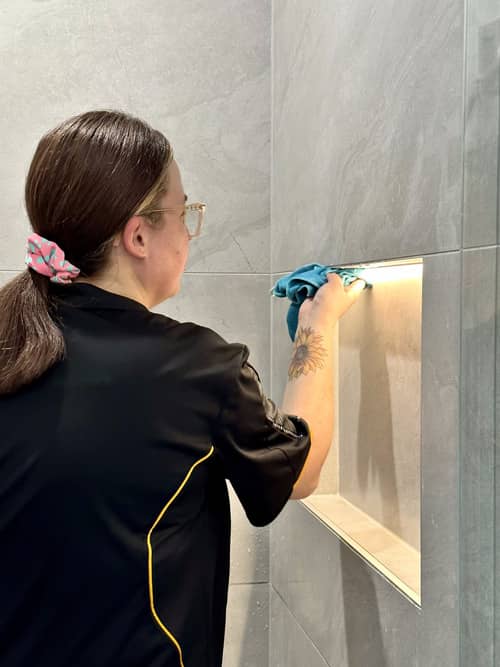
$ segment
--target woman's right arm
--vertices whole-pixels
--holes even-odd
[[[357,280],[345,289],[341,278],[335,274],[329,274],[327,283],[319,289],[313,299],[306,300],[300,308],[299,319],[282,407],[283,412],[303,418],[308,423],[311,435],[311,447],[306,461],[292,492],[291,498],[298,499],[308,497],[317,487],[321,470],[331,445],[334,427],[334,374],[333,333],[337,322],[356,300],[365,287],[364,280]]]

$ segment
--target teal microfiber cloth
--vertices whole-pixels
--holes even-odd
[[[344,287],[350,284],[359,277],[363,269],[359,268],[345,269],[333,266],[313,263],[299,267],[291,273],[279,279],[271,290],[272,294],[277,297],[288,297],[291,302],[287,315],[288,332],[292,341],[294,340],[298,324],[299,309],[304,300],[313,296],[320,287],[327,282],[327,273],[337,273],[343,280]],[[367,288],[372,286],[367,283]]]

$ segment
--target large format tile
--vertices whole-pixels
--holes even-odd
[[[421,456],[422,491],[421,500],[421,521],[422,613],[419,643],[419,664],[426,667],[458,667],[459,571],[459,534],[458,527],[459,479],[458,467],[459,453],[459,379],[460,357],[460,253],[450,253],[425,258],[424,266],[422,327],[422,427]]]
[[[495,656],[500,656],[500,573],[498,570],[500,562],[500,436],[500,352],[500,247],[497,247],[496,290],[496,361],[495,365],[496,369],[495,396],[495,565],[496,569],[494,581],[495,581],[495,623],[494,627],[495,635],[494,639],[495,647]]]
[[[339,263],[407,256],[459,248],[462,189],[462,137],[463,3],[456,0],[423,0],[419,2],[357,2],[322,0],[312,3],[277,0],[273,4],[273,117],[272,272],[287,271],[302,263],[312,261]]]
[[[143,118],[170,138],[183,173],[186,190],[192,199],[208,202],[206,233],[193,249],[189,266],[193,270],[258,272],[269,271],[270,41],[270,0],[232,0],[208,4],[200,0],[144,0],[139,6],[130,0],[91,1],[84,3],[56,2],[20,2],[5,0],[0,7],[0,78],[7,95],[0,123],[2,138],[0,177],[2,184],[1,202],[3,214],[2,238],[9,242],[0,244],[0,268],[16,268],[22,264],[27,223],[22,204],[24,179],[36,145],[43,134],[65,118],[93,108],[120,108]]]
[[[496,261],[497,251],[495,247],[481,250],[465,251],[463,255],[462,334],[461,401],[460,513],[461,657],[464,665],[480,665],[484,667],[495,667],[494,650],[495,512],[495,322],[496,314]]]
[[[249,522],[239,501],[233,489],[229,485],[232,518],[230,584],[253,583],[267,583],[269,579],[269,527],[259,528],[253,527]]]
[[[402,595],[376,571],[341,541],[299,502],[292,500],[271,528],[271,583],[305,632],[318,649],[329,665],[337,667],[388,667],[415,666],[417,662],[416,649],[418,608]]]
[[[270,615],[270,634],[269,667],[329,667],[324,659],[273,588],[271,588]]]
[[[223,667],[268,667],[269,623],[269,584],[252,584],[248,585],[233,585],[229,587],[229,593]]]
[[[499,74],[500,50],[500,5],[498,0],[467,0],[467,23],[465,119],[464,218],[464,246],[468,247],[498,243],[500,238],[497,222],[499,163],[500,78]]]

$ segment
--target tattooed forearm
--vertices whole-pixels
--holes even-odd
[[[311,372],[315,372],[319,368],[324,368],[324,360],[327,354],[327,350],[323,346],[323,337],[319,334],[315,333],[311,327],[299,327],[295,337],[293,353],[288,372],[289,379],[295,379],[302,375],[306,375]]]

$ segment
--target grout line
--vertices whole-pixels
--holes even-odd
[[[267,272],[231,272],[217,271],[205,272],[185,271],[183,275],[210,276],[226,275],[251,277],[256,276],[268,276],[271,275]]]
[[[275,89],[274,82],[274,45],[275,37],[274,4],[275,0],[271,0],[271,28],[270,51],[270,132],[269,177],[270,216],[269,233],[269,268],[271,274],[273,266],[273,210],[274,180],[273,166],[274,162],[274,93]]]
[[[228,276],[253,277],[278,276],[286,275],[294,270],[297,267],[279,271],[263,272],[236,272],[214,271],[205,272],[185,271],[183,275],[188,276],[203,276],[207,277]],[[426,253],[420,253],[413,255],[397,256],[382,258],[373,258],[357,262],[343,262],[337,265],[342,266],[360,263],[367,264],[379,262],[385,262],[396,261],[404,259],[420,258],[424,259],[433,257],[444,256],[461,252],[462,248]],[[486,250],[500,247],[499,242],[487,245],[479,246],[473,246],[463,249],[464,252],[470,252],[476,250]],[[0,268],[0,273],[12,273],[17,274],[23,271],[25,267],[21,266],[17,268]]]
[[[466,170],[465,165],[467,129],[467,115],[466,111],[467,101],[467,82],[468,70],[467,66],[468,50],[468,33],[468,0],[464,0],[464,15],[463,38],[464,49],[463,50],[462,77],[462,125],[461,130],[462,134],[461,151],[461,176],[462,180],[461,205],[460,228],[460,247],[464,248],[465,229],[464,231],[465,221],[465,199],[466,195],[465,178],[465,174]]]
[[[497,244],[492,244],[488,245],[484,245],[476,246],[464,247],[462,252],[466,253],[474,251],[481,251],[498,248],[500,246]]]
[[[245,586],[264,585],[268,585],[271,583],[268,581],[259,581],[239,582],[234,582],[230,581],[229,584],[231,586]]]
[[[412,255],[396,256],[381,258],[370,258],[370,259],[357,262],[340,262],[336,264],[340,267],[356,264],[364,264],[368,265],[373,263],[398,261],[408,259],[424,259],[461,253],[462,248],[455,248],[436,252],[420,253]],[[463,250],[483,250],[491,248],[498,248],[500,245],[496,243],[484,246],[473,247]],[[286,275],[296,269],[290,268],[290,269],[272,272],[270,276],[279,276]]]
[[[274,592],[281,602],[296,624],[306,637],[322,659],[325,663],[325,667],[328,667],[329,664],[325,657],[319,649],[314,641],[309,634],[302,625],[297,617],[287,603],[281,594],[274,586],[271,581],[270,587],[272,592]],[[270,613],[271,611],[271,603],[270,601]]]
[[[461,150],[461,177],[462,181],[460,227],[460,245],[459,290],[459,310],[458,317],[459,337],[458,344],[459,348],[458,373],[458,403],[457,407],[458,427],[457,457],[455,462],[457,477],[456,483],[457,489],[457,499],[458,510],[456,531],[458,547],[455,553],[456,581],[456,589],[458,602],[455,620],[457,624],[456,650],[459,664],[462,664],[462,635],[461,624],[463,609],[463,600],[460,592],[463,578],[461,565],[462,537],[462,473],[463,441],[462,427],[463,375],[463,338],[464,334],[463,325],[464,295],[464,250],[466,207],[466,169],[465,164],[467,133],[467,81],[468,71],[467,67],[468,49],[468,0],[463,0],[464,9],[462,83],[462,124],[461,131],[462,135]]]

